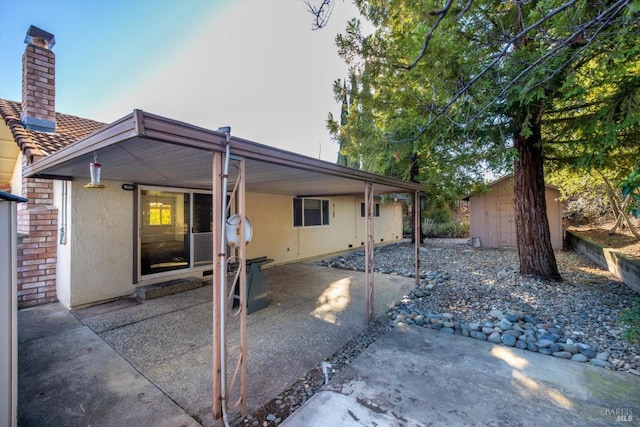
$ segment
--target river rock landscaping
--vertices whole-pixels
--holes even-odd
[[[569,251],[557,252],[556,256],[563,282],[550,282],[520,275],[516,248],[471,248],[464,239],[432,239],[425,242],[420,248],[420,283],[388,312],[392,326],[401,323],[439,330],[443,333],[457,334],[502,345],[519,348],[615,370],[640,375],[640,348],[619,338],[626,327],[618,319],[622,310],[630,308],[637,293],[578,254]],[[401,243],[375,248],[374,264],[376,272],[414,277],[413,257],[414,251],[413,244]],[[364,250],[322,262],[326,266],[364,271]]]

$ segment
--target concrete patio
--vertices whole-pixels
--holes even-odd
[[[124,299],[71,312],[56,304],[19,310],[19,424],[25,426],[59,425],[142,426],[215,425],[211,415],[212,377],[212,286],[205,287],[142,302],[135,299]],[[269,306],[248,316],[248,371],[247,400],[249,413],[266,403],[357,335],[364,327],[364,273],[320,267],[311,262],[292,264],[266,269]],[[414,279],[376,274],[375,313],[378,317],[414,285]],[[228,325],[230,348],[237,340],[238,322],[231,318]]]
[[[628,373],[609,371],[602,368],[559,358],[423,328],[403,326],[395,328],[375,342],[355,359],[351,365],[343,370],[324,388],[282,423],[283,427],[429,426],[636,426],[640,424],[640,378]]]
[[[470,425],[521,426],[551,425],[602,426],[639,425],[640,417],[640,377],[549,356],[421,328],[401,326],[382,336],[283,423],[286,427],[311,426],[434,426]],[[19,426],[216,426],[211,414],[212,367],[212,324],[211,285],[205,287],[142,302],[130,298],[71,312],[56,303],[19,311]],[[269,306],[248,316],[248,408],[250,413],[273,398],[358,334],[364,327],[364,273],[325,268],[309,262],[267,269]],[[384,313],[387,307],[413,287],[413,279],[376,274],[376,316]],[[229,327],[232,346],[238,326],[231,320]]]

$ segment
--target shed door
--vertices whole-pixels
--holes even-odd
[[[499,220],[498,221],[498,246],[517,246],[515,231],[514,216],[514,207],[512,203],[500,203],[498,209]]]

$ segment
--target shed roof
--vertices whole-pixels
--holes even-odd
[[[513,173],[506,175],[491,182],[487,184],[487,188],[490,189],[498,185],[507,180],[515,178],[514,177]],[[464,196],[461,200],[469,201],[471,197],[476,196],[480,196],[484,193],[476,194],[478,193],[471,193]],[[545,183],[545,188],[549,188],[555,190],[559,190],[557,186],[550,184]]]
[[[138,110],[132,113],[65,147],[32,163],[24,168],[24,175],[61,179],[89,179],[89,165],[95,153],[102,166],[102,179],[148,185],[201,189],[211,189],[213,152],[225,150],[225,134]],[[426,191],[425,186],[346,167],[239,138],[232,137],[230,143],[231,154],[246,159],[246,191],[252,192],[304,196],[320,196],[364,194],[364,182],[373,182],[375,194]],[[229,183],[233,186],[233,175]]]

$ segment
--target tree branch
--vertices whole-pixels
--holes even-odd
[[[311,0],[303,0],[307,7],[308,12],[312,14],[314,18],[312,25],[312,30],[317,30],[322,28],[326,26],[333,10],[335,4],[335,0],[323,0],[319,7],[314,6],[311,4]]]
[[[508,54],[513,44],[533,30],[539,27],[548,20],[576,4],[577,0],[570,0],[541,18],[509,39],[496,57],[458,91],[448,103],[432,116],[426,125],[420,126],[418,134],[411,138],[406,138],[396,142],[411,142],[416,140],[442,115],[466,93],[482,77],[487,73]],[[630,0],[619,0],[592,20],[582,25],[572,34],[536,61],[528,66],[512,80],[506,86],[490,103],[477,114],[480,114],[507,92],[508,88],[538,65],[551,57],[561,49],[572,43],[575,38],[581,36],[587,30],[599,24],[598,33],[628,4]],[[434,26],[427,35],[421,53],[412,64],[413,68],[426,52],[426,48],[435,28]],[[448,11],[450,0],[443,9],[433,13],[440,13]],[[436,24],[440,23],[444,15],[440,15]],[[580,47],[580,52],[585,48],[586,44]],[[410,69],[409,65],[403,68]],[[593,42],[593,38],[589,43]]]
[[[432,15],[437,15],[438,17],[436,21],[425,38],[421,51],[415,59],[409,65],[402,67],[408,70],[410,70],[414,68],[426,53],[429,43],[435,31],[448,12],[451,7],[453,0],[448,0],[444,7],[440,10],[429,13]],[[472,0],[468,4],[469,7]]]

